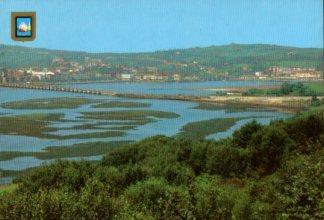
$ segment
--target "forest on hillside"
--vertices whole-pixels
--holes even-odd
[[[139,71],[148,68],[154,68],[156,71],[164,73],[179,73],[201,77],[204,74],[222,74],[227,73],[231,76],[238,76],[247,73],[253,73],[256,71],[262,71],[272,66],[287,67],[314,68],[320,71],[323,66],[323,50],[319,48],[300,48],[283,46],[260,44],[252,44],[248,45],[240,44],[233,44],[221,46],[199,47],[184,49],[176,49],[164,51],[160,51],[140,53],[95,53],[64,51],[35,48],[12,46],[0,44],[0,68],[30,68],[28,67],[48,68],[52,66],[53,59],[57,58],[61,58],[69,62],[77,62],[83,64],[86,58],[99,59],[103,62],[112,65],[107,69],[96,69],[97,72],[117,71],[119,67],[133,68]]]

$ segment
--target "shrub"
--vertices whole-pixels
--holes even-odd
[[[74,191],[79,191],[80,189],[91,176],[94,171],[94,167],[89,162],[83,161],[79,162],[75,162],[61,161],[59,160],[47,166],[43,166],[36,169],[26,176],[24,176],[17,181],[20,185],[22,186],[18,189],[31,192],[36,192],[41,189],[45,191],[48,189],[55,188],[67,187]]]
[[[316,149],[312,148],[316,142],[320,141],[320,136],[323,135],[324,131],[324,113],[322,110],[321,112],[317,112],[313,114],[305,116],[301,116],[299,117],[286,122],[282,125],[283,128],[289,135],[298,145],[298,151],[299,149],[302,153],[306,153],[311,152]]]
[[[116,212],[117,207],[114,207],[113,202],[114,200],[111,194],[110,187],[94,179],[87,182],[87,183],[80,193],[77,200],[75,204],[75,211],[73,219],[99,219],[97,220],[106,219],[111,219]]]
[[[254,120],[253,121],[243,126],[238,130],[233,133],[233,145],[241,148],[246,148],[248,144],[251,139],[253,134],[260,130],[262,127],[261,125]]]
[[[250,163],[250,154],[249,150],[245,149],[236,148],[226,145],[222,145],[212,148],[208,151],[207,162],[206,168],[209,173],[214,174],[222,175],[224,177],[232,177],[239,176],[243,175]]]
[[[262,174],[268,174],[272,172],[279,167],[284,153],[288,151],[294,147],[294,143],[289,137],[287,133],[282,129],[275,126],[270,126],[254,134],[250,143],[249,146],[252,156],[252,166],[258,168]]]
[[[154,172],[155,172],[154,176],[163,177],[170,183],[178,185],[184,184],[188,184],[195,178],[195,174],[191,167],[182,165],[178,163],[174,163],[176,164],[169,164],[161,169],[160,167],[156,167]]]
[[[221,179],[214,176],[203,175],[203,176],[198,177],[194,185],[194,214],[197,219],[232,219],[230,218],[242,219],[250,215],[249,206],[243,202],[249,201],[248,194],[240,190],[233,186],[229,185],[225,186],[221,184]]]
[[[285,162],[280,170],[280,176],[284,183],[278,187],[281,189],[279,198],[281,211],[286,217],[298,219],[309,219],[314,218],[323,219],[323,202],[324,196],[323,189],[324,189],[323,166],[320,159],[324,157],[324,153],[323,149],[313,156],[306,156],[302,155],[297,157],[293,157]]]

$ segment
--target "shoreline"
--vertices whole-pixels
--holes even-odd
[[[263,107],[282,111],[292,113],[297,113],[309,107],[311,103],[311,97],[297,96],[283,96],[279,97],[263,96],[237,96],[239,95],[211,96],[204,97],[198,96],[170,95],[152,95],[130,94],[122,94],[118,93],[113,96],[124,98],[141,99],[155,99],[166,100],[185,101],[201,103],[208,103],[218,105],[238,105],[241,107],[249,107],[254,108]],[[320,99],[324,99],[324,97],[317,97]]]
[[[104,96],[108,96],[124,98],[137,99],[149,99],[166,100],[185,101],[201,103],[202,102],[218,104],[223,105],[237,105],[255,108],[259,107],[263,107],[270,108],[292,113],[296,113],[310,106],[312,97],[306,96],[253,96],[231,95],[219,95],[201,96],[179,95],[148,94],[117,93],[112,91],[84,90],[73,88],[65,88],[53,87],[50,85],[37,85],[11,84],[0,84],[0,87],[6,88],[21,89],[46,90],[51,91],[73,93],[88,94]],[[232,88],[226,87],[220,89],[224,89],[234,89]],[[319,96],[318,98],[323,100],[324,96]],[[238,88],[239,91],[245,88],[243,87]]]

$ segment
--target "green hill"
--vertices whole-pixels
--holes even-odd
[[[207,74],[206,69],[210,68],[211,74],[226,72],[233,75],[256,72],[271,66],[315,68],[320,70],[323,66],[323,49],[319,48],[301,48],[271,45],[256,44],[252,45],[232,44],[223,46],[198,47],[186,49],[179,49],[142,53],[92,53],[64,51],[22,47],[4,45],[0,45],[0,68],[33,67],[49,67],[52,63],[52,59],[60,57],[67,61],[76,61],[84,64],[85,57],[89,57],[95,59],[100,59],[104,62],[114,65],[121,65],[125,67],[141,69],[148,67],[155,67],[159,72],[193,74]]]

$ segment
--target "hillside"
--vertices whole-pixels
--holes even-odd
[[[54,58],[62,58],[67,61],[75,61],[82,64],[86,57],[96,59],[100,59],[105,63],[113,65],[120,65],[131,68],[143,69],[149,67],[154,67],[160,72],[173,73],[198,74],[215,74],[227,72],[231,75],[250,73],[263,70],[268,67],[272,66],[289,67],[303,67],[320,69],[323,64],[323,50],[319,48],[299,48],[282,46],[258,44],[252,45],[231,44],[224,46],[197,47],[186,49],[179,49],[164,51],[160,51],[145,53],[92,53],[63,51],[23,47],[3,45],[0,45],[0,68],[35,67],[50,67]]]
[[[218,141],[195,140],[161,136],[152,137],[131,145],[111,149],[99,163],[58,161],[51,165],[38,168],[16,182],[17,189],[5,191],[0,197],[0,219],[174,219],[323,219],[323,155],[324,113],[321,109],[312,113],[308,113],[286,121],[276,121],[265,127],[253,121],[235,132],[232,137]]]

